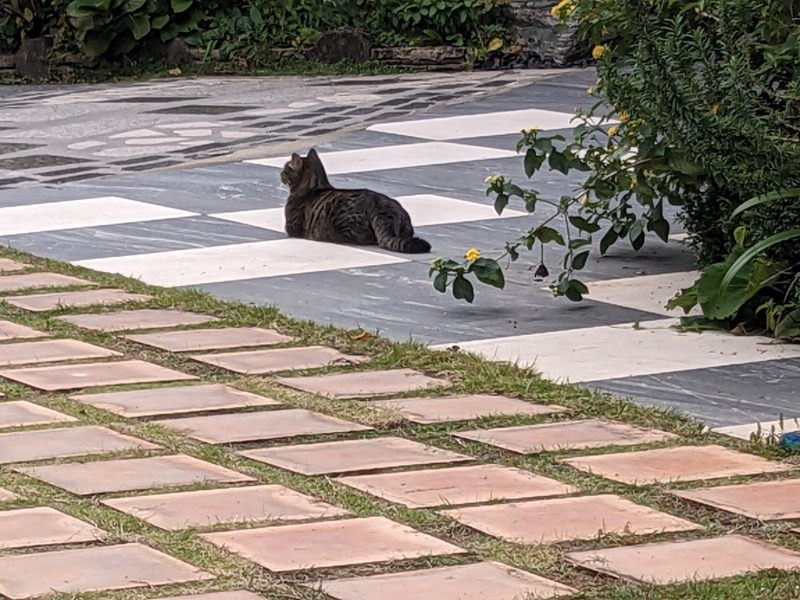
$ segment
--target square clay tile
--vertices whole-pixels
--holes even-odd
[[[206,573],[170,556],[139,544],[133,543],[119,545],[5,556],[0,557],[0,593],[12,600],[27,600],[56,592],[69,593],[136,588],[214,579],[213,575]]]
[[[476,441],[522,454],[574,449],[592,448],[615,445],[626,446],[673,439],[677,436],[663,431],[639,428],[625,424],[591,419],[585,420],[470,431],[454,433],[457,437]]]
[[[157,445],[98,426],[81,426],[56,429],[48,429],[32,431],[23,431],[0,434],[0,464],[46,460],[56,458],[91,455],[139,449],[158,449]]]
[[[407,420],[415,423],[426,424],[455,421],[463,421],[494,416],[533,416],[564,412],[566,408],[556,405],[542,405],[517,399],[497,395],[479,394],[423,398],[409,398],[374,401],[369,404],[376,407],[399,412]]]
[[[174,352],[203,351],[223,349],[273,345],[293,341],[292,337],[284,335],[272,330],[255,327],[201,329],[130,335],[124,336],[128,339],[151,347]]]
[[[41,272],[4,276],[0,277],[0,292],[12,292],[27,289],[96,285],[93,282],[70,276],[53,273]]]
[[[130,293],[123,290],[105,288],[92,290],[71,291],[8,297],[3,297],[4,301],[21,309],[33,312],[46,312],[68,307],[75,308],[80,308],[97,305],[111,305],[137,301],[142,302],[152,299],[149,295]]]
[[[330,434],[369,430],[373,428],[303,409],[283,410],[239,413],[192,417],[158,421],[159,425],[174,428],[184,432],[192,438],[211,444],[221,444],[289,438],[298,436]]]
[[[7,549],[89,542],[93,542],[103,537],[103,531],[87,523],[48,507],[38,507],[6,511],[0,511],[0,549]]]
[[[488,464],[426,470],[344,477],[337,479],[341,483],[389,501],[413,508],[422,508],[446,505],[460,505],[502,500],[541,498],[559,496],[575,493],[577,489],[569,485],[517,468]]]
[[[380,437],[378,438],[274,447],[239,452],[243,456],[281,468],[306,475],[336,474],[353,473],[399,467],[472,461],[471,457],[436,448],[402,438],[392,437]]]
[[[786,471],[790,469],[789,465],[714,445],[706,446],[690,446],[570,458],[561,460],[576,468],[611,480],[634,485],[715,479]]]
[[[790,480],[762,482],[672,492],[676,495],[687,500],[732,513],[763,521],[800,519],[800,478]]]
[[[220,384],[151,388],[145,389],[106,393],[73,395],[69,398],[126,417],[140,417],[243,408],[258,406],[271,406],[281,404],[276,400],[236,389]]]
[[[11,259],[5,258],[0,258],[0,273],[7,273],[19,271],[23,270],[29,266],[23,263],[18,262]]]
[[[175,596],[164,598],[161,600],[264,600],[264,598],[252,592],[244,590],[237,590],[233,591],[213,592],[204,594]]]
[[[319,585],[324,593],[338,600],[367,600],[377,598],[384,600],[456,600],[520,600],[524,598],[543,600],[577,593],[577,590],[532,574],[495,562],[483,562],[473,564],[361,577],[324,581],[320,584],[309,584],[315,587]]]
[[[542,544],[573,540],[589,540],[605,534],[632,535],[644,535],[665,532],[680,532],[701,529],[699,525],[635,503],[615,495],[599,495],[488,505],[441,511],[459,522],[484,533],[510,542],[528,544]]]
[[[283,371],[312,369],[341,364],[356,364],[367,359],[360,357],[346,355],[332,348],[317,346],[309,346],[227,353],[196,355],[190,356],[193,360],[228,370],[236,373],[257,375],[275,373]]]
[[[571,553],[567,554],[568,561],[574,565],[614,577],[648,583],[662,584],[719,579],[771,569],[787,571],[800,569],[800,553],[737,535],[730,535],[722,537],[675,542],[664,542]]]
[[[410,369],[397,369],[385,371],[369,371],[302,377],[289,377],[276,379],[280,384],[305,392],[331,398],[365,398],[398,394],[427,389],[448,387],[452,384],[446,380],[430,377]]]
[[[0,367],[13,366],[29,364],[103,358],[122,355],[120,353],[80,341],[68,339],[55,339],[51,340],[22,342],[0,345]]]
[[[72,417],[27,401],[10,401],[0,403],[0,428],[14,427],[36,425],[63,422],[72,422],[78,420]]]
[[[337,567],[463,553],[464,550],[438,539],[382,517],[363,518],[290,525],[226,532],[202,534],[206,540],[256,563],[273,572],[284,572],[315,568]]]
[[[56,318],[83,328],[109,332],[177,327],[182,326],[200,324],[219,320],[214,317],[207,315],[173,309],[140,309],[112,312],[83,314],[62,316]]]
[[[16,496],[12,493],[7,490],[0,488],[0,502],[8,501],[16,499]]]
[[[250,477],[233,471],[186,455],[173,455],[142,458],[49,465],[38,467],[19,467],[17,471],[79,495],[84,495],[141,490],[150,488],[187,485],[210,482],[229,483],[255,481]]]
[[[178,372],[155,364],[137,360],[80,364],[5,370],[0,370],[1,377],[44,391],[62,391],[105,386],[197,380],[197,377]]]
[[[254,486],[216,489],[120,498],[105,500],[103,504],[124,512],[165,530],[180,530],[188,528],[212,526],[221,523],[264,521],[284,521],[307,520],[348,515],[346,511],[279,485]]]
[[[0,320],[0,341],[5,341],[14,339],[33,338],[45,337],[47,334],[36,330],[10,321]]]

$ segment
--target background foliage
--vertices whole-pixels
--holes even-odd
[[[521,185],[498,175],[487,180],[499,213],[511,201],[522,203],[532,213],[550,212],[519,239],[509,242],[500,258],[517,259],[521,250],[552,244],[564,247],[563,267],[551,285],[555,293],[577,301],[589,290],[576,276],[592,251],[603,253],[622,241],[639,251],[651,232],[666,243],[671,227],[663,215],[666,204],[677,206],[704,272],[700,281],[671,304],[688,309],[699,303],[707,319],[742,332],[765,328],[785,338],[800,337],[800,245],[796,234],[800,221],[800,123],[800,4],[795,0],[564,0],[553,11],[558,17],[578,20],[581,33],[594,41],[599,80],[589,92],[600,100],[587,114],[582,115],[571,139],[542,135],[534,129],[524,132],[519,144],[528,178],[544,169],[587,174],[571,195],[556,199],[542,198],[532,184]],[[436,260],[430,271],[440,292],[451,286],[456,297],[471,300],[468,261]],[[502,279],[476,279],[502,288]],[[547,278],[547,268],[542,263],[537,274]],[[610,106],[611,113],[596,119]]]
[[[72,51],[78,49],[88,56],[113,59],[136,50],[155,38],[165,42],[179,37],[208,50],[219,50],[224,57],[241,58],[255,64],[268,59],[271,49],[277,47],[306,47],[312,45],[324,31],[343,26],[359,27],[369,34],[377,45],[435,45],[442,44],[483,48],[491,39],[503,36],[505,19],[501,0],[125,0],[0,0],[0,49],[15,50],[24,38],[51,36],[56,51]]]

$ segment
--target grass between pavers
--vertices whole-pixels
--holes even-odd
[[[218,575],[218,580],[152,589],[60,595],[54,597],[132,600],[211,590],[247,588],[268,598],[321,599],[325,595],[301,585],[321,579],[472,562],[479,558],[504,562],[580,589],[578,598],[613,600],[800,599],[800,575],[768,572],[716,582],[665,586],[631,584],[594,576],[566,564],[564,552],[660,540],[689,539],[736,532],[800,551],[800,542],[788,523],[762,523],[691,504],[668,493],[670,489],[789,477],[786,473],[699,483],[639,486],[620,484],[584,473],[557,461],[563,457],[689,444],[715,443],[769,457],[799,462],[778,449],[702,432],[701,425],[674,413],[644,407],[575,386],[553,384],[526,370],[453,351],[436,352],[414,343],[397,344],[376,337],[287,318],[274,309],[220,301],[200,292],[152,288],[134,280],[93,272],[5,248],[0,254],[43,270],[79,276],[105,286],[152,294],[152,302],[33,314],[0,303],[0,317],[63,337],[70,337],[123,352],[127,358],[138,358],[199,376],[203,382],[224,383],[278,400],[288,407],[303,407],[375,427],[375,431],[297,438],[294,443],[366,438],[390,434],[473,456],[479,461],[515,466],[577,486],[584,493],[614,493],[707,527],[698,532],[644,536],[605,536],[595,540],[539,546],[513,544],[484,535],[428,509],[410,509],[384,501],[322,477],[308,477],[288,472],[236,455],[238,449],[287,444],[286,440],[228,446],[206,445],[158,424],[158,419],[127,419],[69,399],[67,394],[42,394],[11,382],[1,385],[7,400],[26,399],[79,418],[78,422],[10,429],[2,432],[97,424],[159,444],[164,450],[141,450],[60,460],[66,462],[184,453],[248,474],[262,483],[280,484],[346,509],[358,516],[384,516],[466,548],[470,554],[275,576],[198,538],[198,531],[167,532],[100,504],[99,497],[81,498],[12,471],[10,466],[0,467],[0,486],[20,495],[20,499],[0,504],[3,509],[46,504],[92,523],[109,533],[109,542],[141,542]],[[418,425],[405,422],[392,412],[368,407],[364,401],[328,400],[277,386],[270,377],[244,377],[189,360],[188,356],[155,350],[125,340],[122,333],[104,333],[82,329],[58,320],[54,316],[134,307],[175,308],[211,314],[221,319],[198,327],[257,326],[273,328],[298,338],[289,345],[320,344],[371,357],[367,364],[313,370],[308,373],[334,372],[408,367],[454,382],[444,393],[497,393],[568,407],[569,413],[526,417],[490,417],[464,423]],[[638,446],[520,455],[449,435],[458,430],[559,421],[589,417],[605,418],[677,433],[680,439]],[[199,531],[215,531],[265,525],[264,523],[211,526]],[[406,394],[407,396],[431,396],[443,393],[440,389]],[[203,489],[226,486],[207,484],[168,489]],[[117,386],[114,391],[154,386]],[[108,495],[129,496],[164,490]],[[271,410],[275,407],[258,407],[244,410]]]

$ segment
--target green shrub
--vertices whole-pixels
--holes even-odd
[[[11,51],[16,50],[24,39],[45,36],[60,36],[66,24],[65,9],[68,0],[3,0],[0,10],[0,49]]]
[[[525,152],[525,170],[529,177],[546,167],[566,174],[576,170],[588,174],[577,192],[555,201],[541,199],[537,191],[498,176],[490,179],[488,194],[495,194],[498,213],[515,197],[533,214],[544,204],[553,209],[544,221],[507,245],[504,256],[515,261],[520,249],[554,243],[565,248],[563,267],[552,286],[555,293],[579,301],[588,290],[574,275],[583,268],[597,238],[601,254],[623,239],[638,251],[645,243],[647,230],[667,242],[670,224],[663,217],[665,202],[677,206],[701,262],[720,284],[739,256],[752,246],[761,250],[734,274],[739,285],[746,279],[747,293],[719,299],[725,307],[713,310],[696,287],[686,292],[680,301],[684,307],[699,301],[709,319],[730,326],[765,327],[784,337],[798,337],[800,330],[788,326],[798,305],[798,272],[800,268],[800,245],[791,233],[800,227],[800,198],[791,195],[736,211],[748,199],[781,190],[800,187],[800,20],[795,0],[727,0],[683,2],[664,0],[563,0],[553,12],[561,17],[577,19],[582,33],[594,41],[600,79],[591,93],[601,100],[581,118],[572,140],[539,134],[534,128],[524,133],[517,149]],[[450,285],[458,298],[471,299],[473,292],[465,292],[472,262],[438,260],[431,267],[435,287],[443,292]],[[593,117],[604,103],[614,108],[607,121]],[[721,292],[733,294],[735,286],[728,284]],[[486,282],[501,287],[502,279],[494,278]],[[564,222],[560,232],[552,227],[553,222]],[[619,123],[608,127],[615,116]],[[772,236],[787,231],[781,239]]]

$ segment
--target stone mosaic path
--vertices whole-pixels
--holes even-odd
[[[4,87],[0,91],[0,189],[75,182],[113,175],[174,167],[246,150],[253,147],[285,146],[301,139],[324,138],[339,130],[400,116],[407,116],[422,108],[468,100],[495,93],[506,87],[552,75],[527,71],[510,73],[439,74],[425,73],[403,78],[389,77],[327,78],[285,77],[189,78],[122,84]]]
[[[0,322],[0,356],[24,357],[25,367],[0,366],[5,398],[0,399],[0,580],[0,597],[28,600],[56,592],[75,594],[97,591],[112,600],[141,587],[150,599],[239,600],[275,597],[268,586],[291,586],[291,597],[320,600],[382,600],[566,598],[603,589],[610,599],[617,581],[656,585],[711,580],[772,570],[800,570],[800,545],[788,527],[800,517],[796,504],[800,483],[797,460],[773,460],[742,451],[743,445],[716,435],[694,445],[674,433],[618,422],[579,418],[564,407],[486,393],[471,395],[450,391],[458,382],[409,369],[375,368],[370,358],[309,364],[304,355],[320,351],[270,327],[234,326],[211,315],[153,308],[145,298],[136,305],[102,287],[103,313],[83,313],[86,291],[72,287],[51,310],[61,310],[75,298],[71,313],[45,321],[53,330],[37,330],[10,320]],[[19,289],[29,298],[50,297],[65,279],[38,272],[38,293],[18,283],[25,275],[0,275],[3,302]],[[244,356],[282,366],[276,374],[255,376],[239,367]],[[51,365],[29,354],[31,344],[60,344]],[[12,313],[18,321],[37,314],[50,299]],[[234,589],[225,583],[236,568],[252,589]],[[552,558],[526,565],[513,563],[543,549]],[[354,418],[337,417],[341,408],[354,401],[359,408]],[[527,459],[549,457],[551,469],[539,472]],[[96,355],[74,336],[97,335]],[[372,410],[384,418],[380,425],[360,421]],[[482,559],[492,547],[507,560]],[[190,352],[207,351],[199,365]],[[300,408],[311,398],[315,409]],[[499,419],[516,425],[492,426]]]
[[[593,70],[566,73],[434,75],[395,78],[274,80],[276,98],[292,108],[267,119],[282,131],[285,120],[306,123],[267,140],[255,136],[253,149],[221,158],[222,164],[73,183],[56,188],[0,190],[0,240],[14,247],[102,271],[131,275],[154,285],[200,288],[222,298],[276,306],[290,316],[372,331],[402,342],[410,337],[443,349],[455,345],[494,360],[532,365],[548,378],[583,384],[652,405],[683,411],[726,433],[746,439],[757,430],[779,432],[800,416],[800,346],[771,343],[769,339],[712,332],[679,333],[672,328],[680,314],[664,310],[665,301],[696,278],[695,262],[678,229],[668,245],[654,239],[641,253],[617,247],[601,259],[592,259],[584,271],[591,292],[580,306],[555,298],[532,275],[539,257],[525,257],[507,270],[505,291],[480,287],[473,306],[433,291],[427,267],[434,256],[458,257],[474,245],[490,256],[531,225],[530,216],[512,209],[498,217],[485,194],[484,177],[499,172],[523,181],[522,162],[514,150],[521,129],[535,124],[542,130],[565,133],[575,108],[588,105],[586,88],[595,81]],[[419,234],[433,243],[432,255],[397,255],[374,248],[356,248],[286,238],[283,228],[284,190],[277,175],[291,150],[304,150],[316,144],[336,186],[373,188],[397,197],[411,214]],[[113,143],[166,156],[172,153],[137,143],[162,138],[154,118],[198,120],[193,111],[222,112],[220,94],[230,85],[237,103],[263,106],[201,118],[225,120],[226,127],[247,128],[250,119],[263,119],[265,83],[254,80],[200,80],[154,82],[126,88],[101,87],[55,97],[34,91],[12,100],[7,114],[22,119],[39,100],[56,113],[87,102],[91,108],[144,106],[135,126]],[[196,347],[192,358],[253,374],[354,359],[322,348],[203,358],[204,349]],[[578,181],[545,172],[535,182],[545,198],[556,199]],[[72,298],[88,303],[98,298],[96,291]],[[97,120],[97,127],[116,126],[111,116]],[[119,104],[128,92],[138,104]],[[111,143],[83,151],[104,153]],[[17,307],[31,303],[30,298],[17,298]],[[45,309],[53,297],[37,299]],[[324,121],[326,132],[312,130]],[[351,115],[359,131],[350,131]]]

